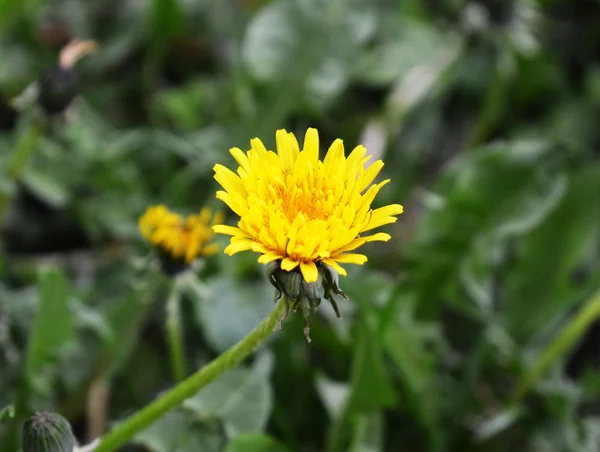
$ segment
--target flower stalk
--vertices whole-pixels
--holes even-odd
[[[567,324],[563,329],[540,355],[532,367],[524,376],[519,383],[511,398],[511,402],[515,405],[521,402],[525,396],[556,360],[562,357],[584,334],[592,323],[600,317],[600,290],[587,301],[579,311]]]
[[[186,377],[186,369],[181,316],[181,282],[179,278],[175,277],[172,282],[168,299],[166,305],[166,330],[168,339],[173,376],[178,383]]]
[[[104,437],[96,448],[94,452],[113,452],[128,442],[137,433],[148,427],[166,413],[178,407],[183,401],[192,396],[220,376],[237,365],[247,357],[271,335],[277,327],[279,320],[285,311],[286,304],[285,299],[281,299],[271,313],[253,330],[244,338],[214,360],[136,413],[131,416]]]

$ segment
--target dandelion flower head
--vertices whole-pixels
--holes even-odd
[[[229,150],[239,165],[236,173],[218,163],[214,168],[216,181],[225,189],[217,192],[217,197],[224,202],[240,217],[237,227],[218,225],[213,227],[215,232],[233,236],[224,252],[230,255],[249,249],[262,255],[257,260],[264,264],[280,260],[280,268],[288,272],[299,268],[304,280],[309,283],[317,281],[319,274],[318,265],[323,264],[330,266],[341,275],[347,275],[341,264],[365,264],[367,256],[352,252],[367,242],[390,240],[390,234],[380,232],[369,235],[364,234],[380,226],[395,222],[404,209],[398,203],[372,210],[371,205],[378,192],[390,179],[372,184],[384,164],[380,159],[366,166],[370,159],[364,146],[358,145],[346,158],[342,139],[335,139],[323,160],[319,160],[319,139],[317,129],[309,128],[306,133],[302,150],[293,134],[283,130],[276,131],[277,152],[267,150],[259,138],[251,139],[251,148],[247,153],[236,147]]]
[[[213,215],[210,209],[204,208],[199,214],[195,214],[184,217],[171,211],[164,205],[150,206],[139,220],[139,229],[144,238],[154,245],[163,255],[167,255],[176,260],[181,260],[189,264],[199,256],[205,256],[213,254],[218,251],[219,245],[210,242],[214,236],[212,226],[222,221],[222,214]]]

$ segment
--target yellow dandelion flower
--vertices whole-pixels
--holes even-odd
[[[189,215],[185,218],[179,214],[169,211],[165,205],[150,206],[139,220],[139,228],[142,236],[156,247],[162,255],[174,260],[189,264],[199,256],[205,256],[213,254],[218,251],[219,245],[209,242],[214,238],[213,226],[222,221],[222,214],[213,215],[210,209],[205,208],[198,214]]]
[[[233,236],[224,252],[231,255],[248,249],[261,254],[258,260],[262,264],[278,261],[282,270],[289,272],[299,269],[306,283],[316,283],[323,263],[340,274],[347,275],[341,264],[363,264],[368,260],[365,255],[351,252],[368,242],[390,240],[390,234],[380,232],[369,235],[364,234],[380,226],[396,222],[396,216],[403,212],[403,207],[397,203],[372,210],[371,205],[378,192],[390,179],[372,185],[384,162],[378,160],[365,167],[370,158],[364,146],[358,145],[346,158],[342,139],[335,139],[322,162],[319,158],[319,141],[317,129],[309,128],[306,133],[302,151],[293,134],[281,129],[276,132],[277,153],[267,150],[259,138],[251,139],[251,149],[246,153],[238,148],[231,148],[231,153],[239,165],[237,174],[221,164],[214,166],[215,178],[224,190],[217,192],[217,197],[228,205],[240,218],[237,227],[219,225],[212,227],[215,232]]]

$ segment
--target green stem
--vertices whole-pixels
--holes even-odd
[[[31,120],[25,125],[25,129],[21,132],[12,154],[8,162],[6,174],[8,181],[13,182],[19,179],[31,156],[35,150],[42,132],[41,127],[35,120]],[[0,224],[2,224],[5,212],[9,202],[9,196],[4,193],[0,193]]]
[[[137,433],[145,429],[166,413],[179,406],[182,402],[191,397],[222,374],[236,366],[247,357],[273,333],[286,307],[286,300],[282,299],[268,316],[253,330],[244,338],[214,360],[164,394],[141,410],[131,416],[105,436],[94,452],[112,452],[125,444]]]
[[[541,354],[533,366],[525,375],[519,383],[511,398],[512,404],[518,404],[554,362],[570,349],[572,345],[578,341],[592,323],[600,317],[600,291],[589,299],[576,315],[572,318],[566,326]]]
[[[169,296],[166,305],[166,328],[170,352],[170,357],[173,374],[176,382],[180,382],[185,378],[186,374],[185,357],[181,323],[181,311],[180,307],[181,299],[181,286],[179,278],[175,278],[171,285]]]

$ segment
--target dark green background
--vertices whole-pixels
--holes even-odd
[[[12,199],[3,223],[0,247],[0,408],[13,402],[18,390],[32,408],[58,411],[68,418],[80,440],[88,441],[94,415],[110,427],[172,385],[163,322],[167,283],[144,266],[151,248],[140,239],[136,221],[149,204],[164,203],[185,214],[206,205],[223,208],[214,196],[213,164],[233,165],[229,147],[245,147],[255,135],[273,147],[276,129],[284,127],[302,137],[307,127],[318,127],[323,146],[340,136],[349,149],[361,142],[386,164],[381,176],[393,179],[381,192],[374,206],[399,202],[406,207],[397,224],[383,228],[393,240],[363,247],[370,261],[340,281],[352,302],[343,304],[341,321],[325,303],[313,320],[312,345],[304,341],[301,316],[292,316],[259,354],[140,435],[128,451],[175,452],[337,452],[600,451],[600,326],[579,330],[580,338],[550,360],[549,371],[535,379],[521,403],[511,405],[511,396],[543,352],[600,286],[600,2],[585,0],[411,0],[218,0],[0,0],[0,193]],[[273,292],[253,252],[230,257],[218,253],[193,274],[184,302],[188,368],[198,368],[243,336],[271,310]],[[65,121],[51,121],[19,181],[10,181],[4,170],[31,110],[14,111],[8,104],[55,63],[60,48],[72,37],[97,39],[101,50],[79,63],[80,95]],[[211,291],[210,300],[201,298],[196,277]],[[10,429],[1,425],[0,442]]]

